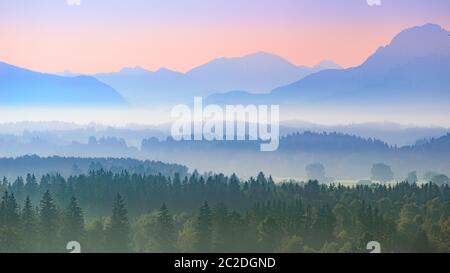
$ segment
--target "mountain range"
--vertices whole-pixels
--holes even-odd
[[[118,92],[111,87],[90,76],[65,77],[56,75],[36,72],[0,62],[0,105],[5,106],[108,106],[124,105],[126,101]]]
[[[185,73],[176,72],[165,68],[152,72],[139,67],[133,68],[125,68],[118,72],[93,75],[98,79],[118,90],[133,104],[147,104],[180,101],[191,101],[193,96],[206,96],[216,93],[221,93],[233,90],[242,90],[259,93],[266,93],[277,87],[294,82],[316,72],[331,68],[339,69],[341,67],[331,61],[323,61],[313,67],[297,66],[274,54],[263,52],[259,52],[241,57],[227,58],[219,58],[192,69]]]
[[[229,104],[279,104],[299,108],[303,106],[326,107],[337,105],[344,106],[382,106],[406,107],[412,109],[419,105],[427,105],[431,108],[447,109],[450,102],[450,39],[448,31],[435,24],[428,24],[411,28],[398,33],[388,45],[381,47],[359,66],[343,69],[328,60],[313,67],[297,66],[274,54],[260,52],[236,58],[218,58],[184,73],[177,72],[163,68],[154,72],[139,68],[125,68],[118,72],[92,75],[55,75],[36,72],[0,62],[0,105],[7,106],[64,106],[68,105],[91,106],[141,105],[186,103],[192,101],[193,96],[208,96],[206,103]]]
[[[255,103],[277,103],[296,106],[305,105],[316,105],[329,106],[338,104],[351,106],[356,104],[363,105],[395,105],[412,107],[416,105],[428,104],[434,106],[448,106],[450,102],[450,39],[448,31],[435,24],[428,24],[407,29],[398,34],[387,46],[381,47],[360,66],[339,70],[326,70],[315,73],[288,85],[276,88],[268,94],[254,94],[247,92],[232,92],[210,96],[209,101],[216,103],[245,103],[251,101]]]

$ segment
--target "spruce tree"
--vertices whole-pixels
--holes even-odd
[[[35,175],[28,174],[26,178],[25,191],[25,193],[30,199],[31,200],[35,201],[36,199],[36,194],[37,196],[39,186],[36,180],[36,179]]]
[[[2,198],[0,205],[0,252],[18,252],[20,249],[19,224],[19,219],[18,206],[14,194],[10,194],[7,192],[5,192]]]
[[[119,193],[114,200],[112,216],[108,228],[107,226],[106,237],[107,251],[114,252],[122,253],[130,251],[130,228],[126,210],[125,203],[123,199]]]
[[[165,252],[173,252],[175,249],[176,235],[172,216],[170,215],[165,203],[164,203],[161,208],[158,215],[157,222],[157,233],[156,240],[159,246],[160,251]]]
[[[39,227],[40,237],[40,250],[43,252],[53,252],[62,251],[65,247],[59,240],[58,231],[59,217],[57,208],[53,199],[48,189],[44,194],[40,203]]]
[[[25,185],[24,181],[22,177],[18,177],[14,183],[12,185],[13,192],[17,198],[17,199],[19,202],[23,202],[25,198]]]
[[[212,244],[212,217],[210,207],[206,201],[200,209],[199,214],[197,219],[196,238],[196,250],[200,252],[210,252]]]
[[[64,214],[63,224],[62,229],[62,236],[65,242],[73,241],[82,242],[84,238],[85,234],[84,221],[83,211],[78,205],[77,199],[74,197],[72,197],[68,206]]]
[[[230,228],[231,230],[229,213],[227,207],[222,203],[218,203],[214,208],[212,214],[213,223],[212,230],[212,247],[214,252],[226,252],[229,248],[229,242],[231,239]]]
[[[37,229],[36,214],[31,202],[31,199],[27,196],[21,215],[21,236],[23,241],[22,248],[24,252],[32,253],[37,251]]]
[[[14,194],[10,194],[6,191],[3,196],[0,205],[0,225],[3,224],[4,226],[15,227],[18,225],[19,221],[18,207]]]

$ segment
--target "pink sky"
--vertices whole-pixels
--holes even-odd
[[[280,6],[273,6],[276,1],[266,1],[268,6],[255,9],[255,1],[245,0],[241,11],[236,3],[227,4],[221,0],[219,4],[203,7],[197,1],[189,7],[167,7],[162,4],[147,7],[141,0],[130,0],[125,10],[117,0],[111,0],[112,5],[102,10],[97,6],[103,1],[99,0],[84,1],[80,6],[68,7],[62,0],[56,5],[57,0],[35,0],[47,4],[31,8],[18,0],[16,5],[0,0],[0,61],[44,72],[60,72],[66,70],[78,73],[91,73],[117,71],[124,67],[142,66],[153,71],[163,66],[178,71],[185,71],[218,57],[240,56],[258,51],[266,51],[280,55],[295,64],[312,66],[324,59],[332,60],[346,67],[358,65],[379,47],[388,43],[397,33],[406,28],[431,22],[439,24],[446,29],[450,29],[450,20],[441,9],[449,7],[448,1],[431,0],[427,10],[421,6],[424,2],[409,6],[410,11],[401,10],[404,0],[395,2],[386,0],[381,7],[368,7],[363,1],[351,0],[343,7],[337,6],[330,1],[320,0],[320,5],[304,0],[293,1],[285,0],[280,1]],[[141,13],[142,8],[149,8],[149,14]],[[193,7],[190,13],[181,13],[185,9]],[[150,11],[159,8],[159,12],[152,15]],[[414,3],[419,0],[412,0],[407,3]]]

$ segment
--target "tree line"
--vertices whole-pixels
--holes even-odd
[[[365,252],[368,241],[380,241],[383,252],[450,252],[450,189],[448,185],[437,185],[432,183],[421,185],[405,182],[394,185],[349,186],[320,184],[316,181],[274,183],[273,179],[261,173],[256,177],[241,181],[235,174],[231,176],[194,173],[188,176],[173,176],[132,174],[125,171],[118,173],[97,170],[85,175],[79,175],[66,178],[56,174],[43,175],[39,183],[32,173],[11,183],[4,179],[0,187],[2,194],[0,206],[0,252],[64,252],[68,241],[79,241],[84,252]]]

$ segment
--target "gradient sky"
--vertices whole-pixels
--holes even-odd
[[[81,5],[68,5],[66,0],[0,0],[0,61],[44,72],[60,72],[66,70],[79,73],[90,73],[116,71],[124,67],[140,66],[152,70],[164,67],[180,71],[185,71],[217,57],[239,56],[258,51],[272,52],[286,58],[295,64],[313,65],[324,59],[330,59],[346,67],[359,64],[380,46],[388,43],[394,35],[406,28],[431,22],[439,24],[446,29],[450,29],[450,0],[382,0],[382,6],[369,6],[365,0],[177,0],[81,0]]]

